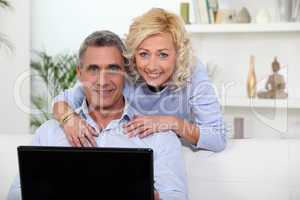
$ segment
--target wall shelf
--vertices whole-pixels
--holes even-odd
[[[229,97],[225,99],[221,99],[220,102],[223,107],[233,107],[242,108],[240,107],[249,108],[265,108],[276,109],[274,108],[283,109],[300,109],[300,99],[259,99],[257,98],[251,99],[244,97]]]
[[[186,28],[188,32],[193,34],[202,33],[247,33],[274,32],[300,32],[300,23],[271,23],[269,24],[196,24],[186,25]]]

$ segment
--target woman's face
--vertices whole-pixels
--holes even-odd
[[[168,33],[160,33],[149,37],[144,40],[138,47],[135,55],[135,59],[138,72],[143,78],[147,84],[156,87],[161,86],[169,81],[175,69],[176,63],[176,51],[171,35]]]

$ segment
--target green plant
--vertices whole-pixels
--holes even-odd
[[[2,33],[0,33],[0,49],[4,47],[5,47],[10,50],[13,50],[13,46],[11,42],[7,39],[6,35],[5,35]],[[11,3],[10,5],[9,1],[5,0],[0,0],[0,7],[5,8],[11,8]]]
[[[9,2],[6,0],[0,0],[0,7],[4,7],[5,8],[6,7],[10,7],[11,6]]]
[[[0,34],[0,49],[5,48],[6,48],[11,51],[15,48],[13,46],[12,44],[7,38],[7,36],[1,33]]]
[[[51,115],[48,108],[50,104],[49,100],[58,95],[61,91],[71,87],[76,83],[76,73],[77,59],[76,55],[65,55],[50,56],[44,52],[36,52],[37,58],[33,61],[31,61],[32,74],[37,76],[38,79],[41,80],[42,84],[43,85],[39,84],[39,89],[42,90],[43,94],[38,94],[37,95],[38,91],[32,89],[31,98],[32,108],[39,113],[31,113],[31,127],[34,131],[38,127],[44,122],[51,118]],[[43,87],[44,89],[40,89]]]

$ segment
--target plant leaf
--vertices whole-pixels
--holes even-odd
[[[37,58],[31,61],[31,67],[32,69],[42,81],[45,85],[47,89],[48,94],[50,95],[51,99],[56,96],[62,91],[73,86],[76,82],[76,76],[77,56],[73,54],[72,55],[64,54],[53,56],[48,55],[46,52],[35,52],[36,57]],[[31,99],[32,104],[34,108],[40,111],[40,114],[31,116],[31,127],[34,129],[42,124],[42,123],[51,118],[51,114],[49,113],[47,108],[49,106],[47,102],[48,98],[47,96],[41,96],[32,94]]]

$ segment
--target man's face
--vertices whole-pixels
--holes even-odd
[[[90,108],[94,109],[113,110],[120,108],[123,102],[123,92],[125,71],[124,64],[124,60],[119,50],[115,47],[88,47],[85,53],[81,59],[81,66],[77,66],[77,77],[81,82],[84,88],[85,95]]]

